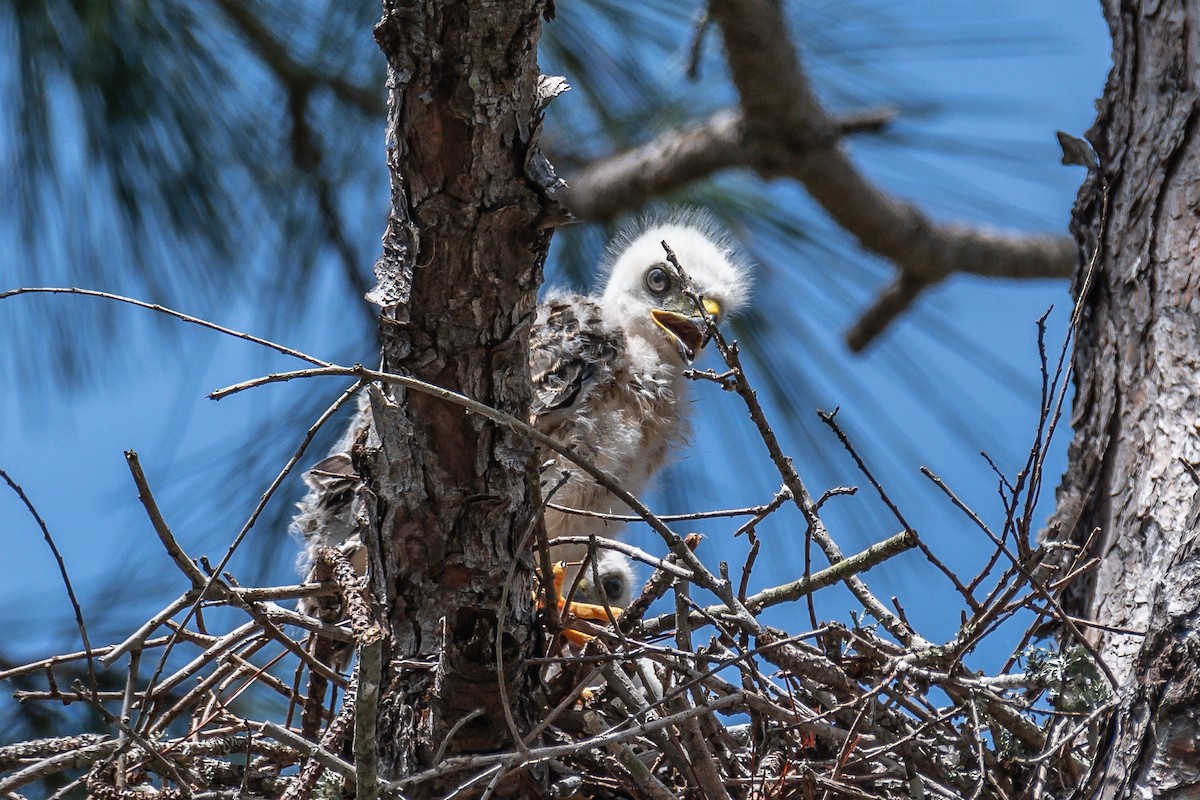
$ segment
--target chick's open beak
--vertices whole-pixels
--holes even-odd
[[[652,309],[650,313],[655,323],[671,337],[672,342],[683,359],[690,364],[706,343],[708,338],[705,320],[700,314],[688,316],[660,309]],[[715,301],[704,299],[705,311],[714,316],[719,315],[720,307]]]

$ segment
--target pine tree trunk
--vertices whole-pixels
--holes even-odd
[[[388,1],[375,34],[389,64],[388,164],[391,171],[392,209],[377,269],[384,368],[438,384],[525,420],[529,409],[528,333],[550,234],[543,221],[548,201],[526,165],[542,162],[535,148],[540,118],[536,51],[543,1],[493,3],[435,0]],[[518,547],[537,505],[532,445],[519,436],[449,403],[394,386],[371,395],[379,441],[370,443],[360,457],[377,498],[372,591],[385,605],[391,638],[384,659],[377,732],[381,777],[394,778],[429,769],[440,747],[445,756],[492,751],[512,744],[497,684],[503,680],[518,729],[527,730],[528,677],[522,660],[530,655],[532,559],[529,546]],[[455,785],[423,782],[415,796],[440,796]],[[501,642],[503,673],[497,676],[495,646]],[[505,580],[511,581],[505,609],[499,606]]]
[[[1146,634],[1091,628],[1089,634],[1118,679],[1119,706],[1111,727],[1107,757],[1099,767],[1090,793],[1099,797],[1198,796],[1200,789],[1200,472],[1200,262],[1200,4],[1193,0],[1104,2],[1114,42],[1114,63],[1090,138],[1096,148],[1101,167],[1080,193],[1073,224],[1083,252],[1074,290],[1084,298],[1074,362],[1077,393],[1072,421],[1075,431],[1050,537],[1083,546],[1100,559],[1099,567],[1074,587],[1068,610],[1105,625]]]

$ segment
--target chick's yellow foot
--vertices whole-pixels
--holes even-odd
[[[607,625],[611,619],[619,617],[625,609],[614,606],[608,606],[582,601],[567,602],[563,594],[563,585],[565,581],[567,562],[560,561],[553,565],[553,584],[558,610],[563,619],[565,625],[569,625],[571,617],[595,621]],[[582,647],[595,637],[568,627],[563,630],[564,637],[573,644]]]

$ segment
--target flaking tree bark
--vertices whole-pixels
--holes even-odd
[[[1097,767],[1089,797],[1196,797],[1200,791],[1200,618],[1200,398],[1200,271],[1197,256],[1200,240],[1200,6],[1192,0],[1119,3],[1107,0],[1104,9],[1114,41],[1114,62],[1090,137],[1100,164],[1079,194],[1073,227],[1083,253],[1073,289],[1083,300],[1074,361],[1076,393],[1073,421],[1075,434],[1049,537],[1086,547],[1101,562],[1072,596],[1072,612],[1113,628],[1092,628],[1090,634],[1118,680],[1120,704],[1111,725],[1108,755]]]
[[[383,367],[449,388],[523,419],[529,410],[528,333],[549,240],[545,188],[534,180],[541,106],[536,51],[544,2],[493,3],[387,0],[375,36],[388,61],[389,108],[387,130],[392,206],[372,298],[382,306]],[[504,683],[519,730],[527,730],[527,673],[522,660],[531,654],[531,551],[519,545],[536,509],[537,479],[531,444],[510,431],[439,400],[392,387],[371,396],[379,436],[356,446],[356,457],[377,497],[372,590],[385,605],[390,637],[383,670],[377,732],[381,778],[399,777],[430,767],[439,748],[446,755],[492,751],[512,743],[497,687],[495,645],[501,646]],[[420,788],[434,797],[450,789],[433,780]],[[501,591],[515,562],[506,608],[500,608]]]

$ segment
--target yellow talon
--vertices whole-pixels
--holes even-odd
[[[587,602],[575,601],[568,604],[563,594],[563,585],[566,577],[567,561],[558,561],[552,568],[552,579],[559,613],[568,612],[564,617],[564,625],[568,626],[562,632],[566,639],[581,648],[595,637],[580,631],[570,628],[568,616],[582,619],[593,620],[607,625],[611,618],[617,618],[625,609],[617,607],[601,605]]]

